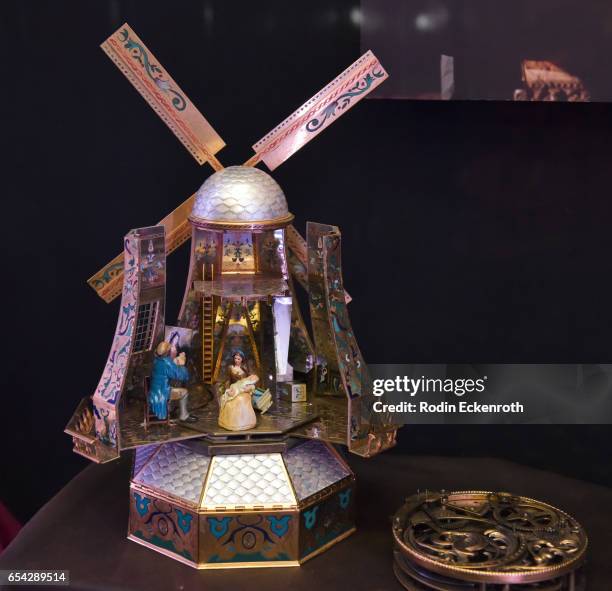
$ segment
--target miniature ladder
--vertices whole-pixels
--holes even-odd
[[[214,324],[214,319],[213,315],[214,311],[213,296],[204,294],[202,301],[202,322],[203,326],[202,335],[202,355],[203,381],[207,384],[212,384],[213,380],[213,346],[214,336],[213,332]],[[209,267],[210,273],[210,280],[212,280],[214,275],[213,270],[213,265],[208,266],[204,263],[203,275],[203,279],[207,280],[207,267]]]

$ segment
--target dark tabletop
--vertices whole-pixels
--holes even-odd
[[[88,466],[32,518],[0,557],[0,569],[69,569],[73,589],[133,589],[190,591],[289,589],[293,591],[359,590],[376,591],[401,591],[392,571],[390,517],[408,495],[418,490],[479,490],[508,491],[547,502],[570,513],[586,528],[590,541],[587,571],[589,591],[607,591],[612,589],[612,489],[496,459],[476,458],[412,457],[390,452],[369,460],[350,458],[350,462],[357,475],[357,533],[300,567],[198,571],[127,540],[128,488],[131,461],[129,455],[114,463]]]

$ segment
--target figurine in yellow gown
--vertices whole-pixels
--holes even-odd
[[[218,424],[225,429],[232,431],[240,431],[250,429],[256,426],[257,420],[252,403],[252,395],[255,389],[255,385],[259,379],[257,375],[253,374],[237,381],[225,390],[220,400],[220,408]]]
[[[255,389],[255,385],[259,379],[256,374],[249,375],[245,355],[239,350],[235,350],[232,356],[232,363],[228,368],[228,379],[224,386],[224,390],[219,400],[219,415],[218,424],[225,429],[232,431],[240,431],[250,429],[256,426],[257,420],[252,402],[252,395]]]

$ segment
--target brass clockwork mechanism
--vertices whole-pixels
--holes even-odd
[[[584,588],[579,568],[583,563],[588,541],[584,530],[576,520],[562,511],[543,502],[511,494],[474,491],[449,493],[443,491],[435,493],[420,493],[409,498],[393,518],[395,572],[402,585],[411,591],[528,591],[578,591]]]

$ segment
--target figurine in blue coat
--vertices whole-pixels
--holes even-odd
[[[170,354],[172,346],[167,342],[162,340],[157,347],[153,366],[149,394],[149,401],[151,410],[159,420],[163,420],[167,418],[168,403],[171,397],[171,389],[170,381],[175,380],[183,382],[189,380],[189,373],[185,365],[185,354],[182,353],[173,359]],[[175,388],[174,391],[181,391],[178,399],[180,403],[180,420],[190,421],[191,417],[187,410],[187,390],[183,388]]]

